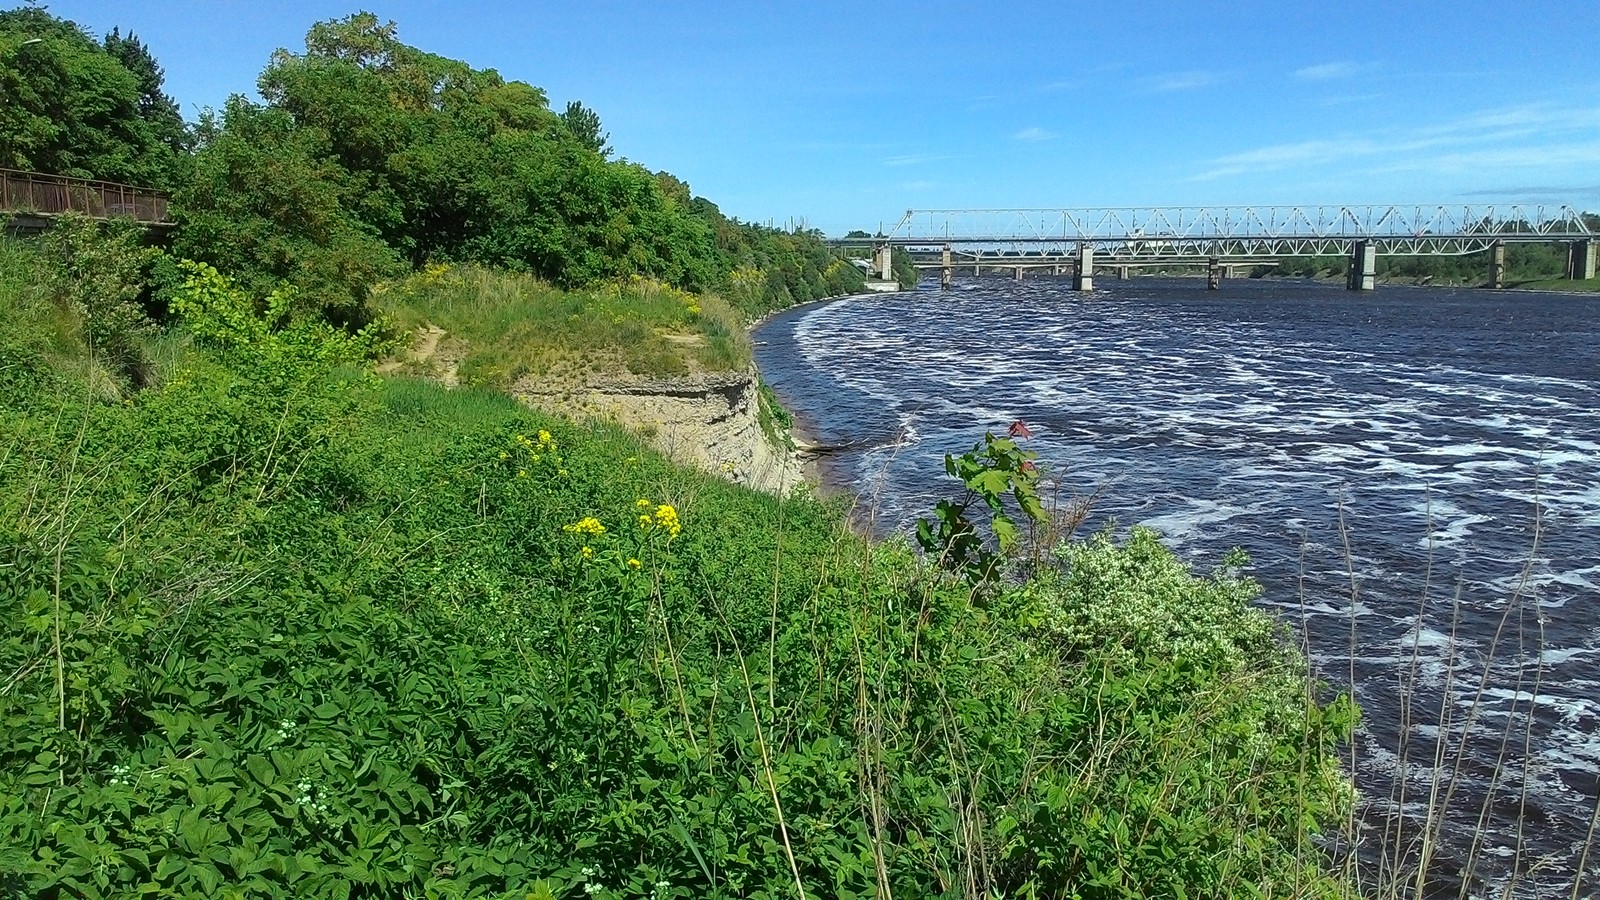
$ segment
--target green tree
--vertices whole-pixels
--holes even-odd
[[[74,23],[53,17],[41,8],[32,6],[0,12],[0,166],[163,187],[169,185],[176,163],[176,146],[169,139],[172,121],[159,124],[161,110],[153,108],[148,119],[140,105],[147,99],[141,77]],[[159,68],[142,45],[137,45],[156,77],[155,86],[159,95]],[[119,37],[117,51],[132,54],[131,45]]]
[[[364,320],[364,300],[371,285],[400,271],[398,255],[351,211],[362,206],[367,185],[338,165],[318,130],[297,128],[287,113],[255,105],[237,95],[230,99],[220,118],[208,115],[201,122],[193,176],[173,197],[173,210],[180,226],[173,245],[177,254],[209,263],[239,279],[247,291],[264,297],[284,281],[300,287],[300,302],[322,308],[332,319],[354,323]]]
[[[147,47],[131,31],[124,37],[116,27],[103,40],[104,50],[135,76],[139,92],[138,108],[140,116],[150,127],[153,137],[176,154],[186,150],[189,142],[188,130],[176,101],[164,91],[164,71]]]
[[[608,157],[612,151],[609,145],[609,133],[603,133],[599,116],[595,111],[586,107],[579,101],[574,100],[569,102],[560,117],[562,123],[567,130],[579,143],[604,157]]]

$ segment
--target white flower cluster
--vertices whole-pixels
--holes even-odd
[[[314,785],[308,780],[302,779],[296,786],[299,794],[294,801],[314,818],[320,819],[325,818],[328,812],[328,807],[325,801],[319,796],[319,792],[314,789]]]

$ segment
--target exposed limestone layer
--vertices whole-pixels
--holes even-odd
[[[592,375],[575,384],[570,378],[553,382],[530,376],[518,380],[510,392],[521,402],[547,412],[582,419],[609,419],[641,433],[653,446],[677,462],[703,469],[767,493],[786,494],[806,478],[797,454],[774,446],[761,427],[757,375],[753,368],[742,372],[717,372],[662,379],[625,375]],[[379,374],[411,374],[454,387],[460,383],[459,368],[467,347],[436,326],[418,329],[411,347],[378,366]]]
[[[801,465],[793,453],[774,447],[761,426],[756,372],[752,371],[707,373],[664,379],[625,375],[599,376],[583,386],[546,386],[533,376],[522,379],[512,389],[513,396],[533,407],[574,417],[609,419],[639,432],[657,449],[681,464],[694,466],[768,493],[785,494],[805,480]]]

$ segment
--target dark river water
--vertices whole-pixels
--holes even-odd
[[[1364,868],[1413,860],[1420,835],[1437,834],[1429,896],[1571,897],[1600,779],[1600,296],[1385,287],[1369,295],[1293,281],[1229,281],[1216,293],[1193,279],[1100,280],[1091,296],[1071,293],[1063,279],[1000,280],[959,280],[954,290],[862,297],[790,311],[757,329],[760,371],[818,444],[852,446],[825,459],[828,485],[870,500],[877,531],[901,531],[951,490],[941,461],[1021,418],[1035,429],[1031,445],[1076,495],[1099,492],[1088,527],[1149,525],[1197,568],[1209,569],[1234,545],[1249,550],[1266,597],[1302,635],[1321,677],[1354,690],[1365,721],[1348,755],[1365,803],[1357,849]],[[1600,897],[1600,848],[1589,853],[1579,897]]]

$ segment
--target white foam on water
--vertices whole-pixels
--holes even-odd
[[[1316,318],[1225,322],[1209,309],[1160,294],[1087,305],[1038,287],[1026,292],[1029,309],[1048,296],[1053,312],[998,333],[992,324],[994,302],[1021,303],[984,285],[912,305],[873,299],[823,306],[797,323],[796,338],[809,365],[881,402],[916,446],[855,454],[855,462],[890,465],[883,516],[923,512],[944,474],[938,457],[1020,417],[1047,415],[1059,428],[1033,445],[1070,486],[1108,485],[1100,504],[1105,515],[1160,528],[1180,552],[1207,565],[1234,543],[1253,550],[1271,605],[1293,625],[1305,620],[1311,662],[1336,682],[1355,666],[1358,696],[1379,721],[1393,712],[1398,684],[1453,704],[1468,702],[1489,670],[1474,743],[1497,744],[1497,729],[1534,709],[1531,758],[1508,763],[1509,771],[1528,770],[1535,796],[1567,789],[1551,771],[1593,770],[1600,761],[1600,712],[1587,698],[1600,696],[1600,393],[1595,380],[1473,369],[1468,351],[1415,344],[1370,324],[1317,333]],[[1530,824],[1543,853],[1563,842],[1554,825]],[[1485,664],[1491,633],[1507,613],[1510,630]],[[1465,774],[1470,805],[1475,806],[1490,783]],[[1416,619],[1424,576],[1433,600],[1422,622]],[[1407,781],[1432,776],[1424,768],[1401,766]],[[1355,550],[1346,562],[1340,513]],[[1422,741],[1440,736],[1423,723],[1413,730]],[[1483,835],[1492,847],[1506,847],[1506,834]],[[1354,609],[1347,564],[1358,573]],[[1540,615],[1551,638],[1537,647]],[[1344,636],[1359,631],[1353,653]]]
[[[1209,500],[1194,499],[1187,502],[1186,508],[1143,519],[1138,523],[1157,530],[1171,542],[1180,543],[1204,526],[1225,522],[1254,511],[1250,508]]]
[[[1600,654],[1600,648],[1592,647],[1568,647],[1564,648],[1547,649],[1541,652],[1539,659],[1542,665],[1555,666],[1567,662],[1576,657]]]

